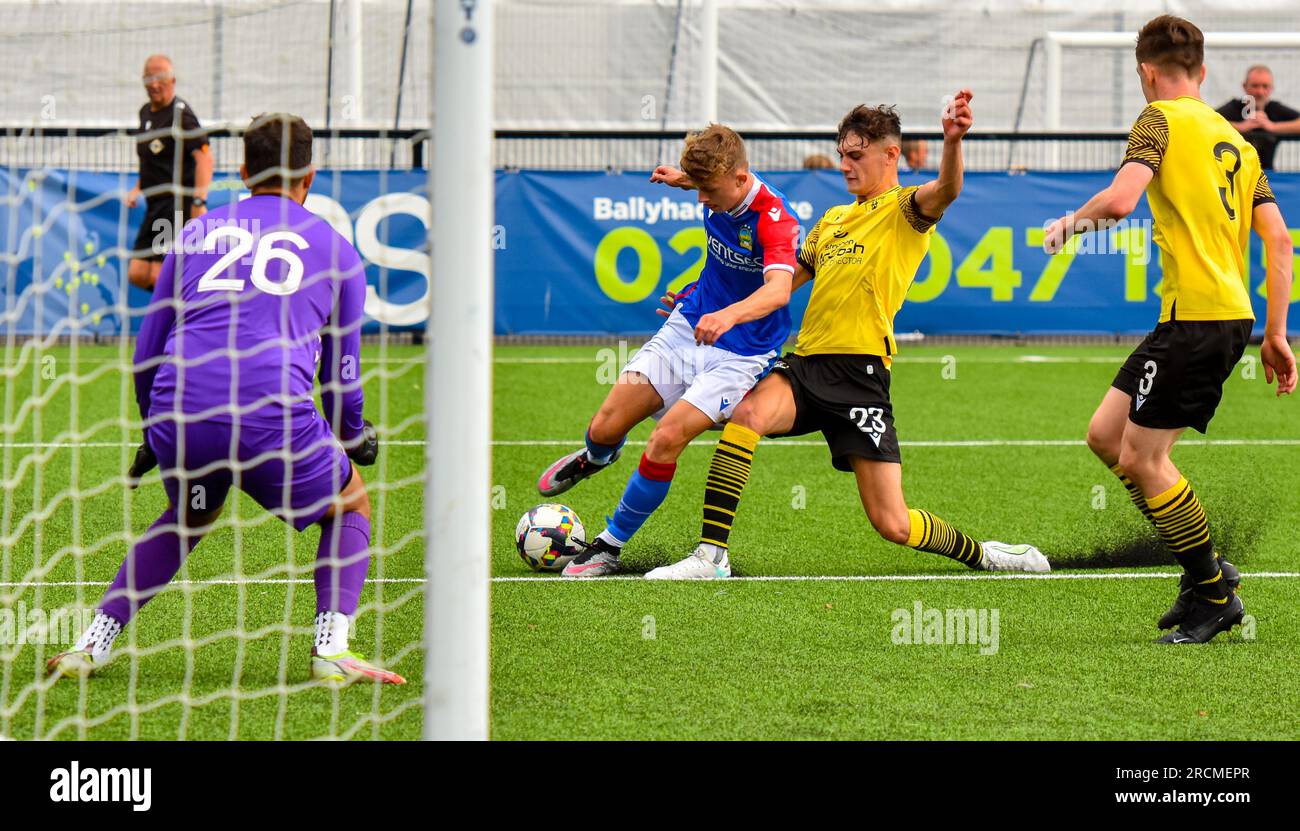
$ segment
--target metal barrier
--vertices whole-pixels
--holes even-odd
[[[650,170],[659,163],[675,163],[681,147],[682,133],[581,131],[497,131],[494,152],[495,166],[505,169],[603,170],[620,171]],[[1114,169],[1121,163],[1127,142],[1127,132],[1064,133],[1054,132],[994,132],[968,133],[963,148],[966,170],[980,171],[1062,170],[1070,171]],[[816,153],[836,161],[834,134],[821,132],[743,133],[751,166],[758,170],[800,170],[808,157]],[[1283,140],[1276,151],[1276,168],[1280,170],[1300,170],[1300,143]],[[928,144],[927,170],[937,170],[942,147],[942,135],[936,132],[909,135]]]
[[[681,132],[624,131],[541,131],[499,130],[493,148],[494,165],[500,169],[647,171],[662,163],[675,163],[681,147]],[[1123,158],[1127,133],[971,132],[963,143],[966,168],[973,171],[1055,170],[1068,171],[1115,169]],[[0,137],[0,166],[15,168],[53,167],[95,171],[136,171],[138,166],[132,129],[104,127],[6,127]],[[346,129],[317,132],[314,150],[315,165],[321,169],[416,169],[425,167],[430,156],[430,134],[425,130]],[[759,170],[790,170],[802,168],[807,157],[817,154],[836,160],[834,137],[827,132],[748,133],[745,137],[751,166]],[[237,130],[220,128],[207,131],[217,171],[234,172],[242,160],[242,148]],[[1300,142],[1283,140],[1276,151],[1276,167],[1280,170],[1300,170]],[[925,170],[937,170],[943,140],[939,133],[908,136],[927,142],[929,153]]]
[[[51,167],[104,172],[133,172],[139,169],[133,129],[106,127],[6,127],[0,137],[0,166],[15,168]],[[313,153],[316,166],[323,169],[411,169],[424,167],[427,159],[428,132],[423,130],[340,129],[316,132]],[[217,128],[206,131],[217,172],[235,172],[241,163],[243,152],[238,130]]]
[[[571,170],[575,169],[648,170],[661,163],[675,163],[681,148],[682,133],[498,131],[495,144],[495,161],[498,168]],[[1127,133],[1095,133],[1079,134],[990,132],[969,134],[963,147],[967,170],[1091,170],[1112,168],[1120,164],[1126,144]],[[804,167],[807,157],[818,154],[837,161],[834,134],[821,132],[743,133],[751,166],[759,170],[792,170]],[[929,153],[925,169],[937,169],[942,145],[942,135],[934,133],[908,136],[927,142]]]

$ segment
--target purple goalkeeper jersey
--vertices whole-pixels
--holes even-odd
[[[346,440],[361,433],[363,402],[359,353],[366,283],[364,266],[356,250],[329,224],[294,201],[277,195],[258,195],[208,213],[186,225],[173,252],[165,258],[135,349],[135,390],[141,414],[144,419],[181,415],[221,423],[238,423],[272,427],[320,417],[312,400],[313,376],[320,374],[322,408],[335,434]]]

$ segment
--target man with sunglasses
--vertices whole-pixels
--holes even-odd
[[[173,240],[186,221],[202,215],[206,209],[206,199],[213,172],[213,159],[198,119],[187,103],[176,95],[174,69],[170,59],[162,55],[151,55],[145,62],[142,80],[150,101],[140,109],[137,137],[137,153],[139,160],[139,179],[125,200],[128,208],[135,208],[143,194],[146,204],[146,216],[137,234],[128,268],[130,284],[152,292],[166,254],[171,250]]]

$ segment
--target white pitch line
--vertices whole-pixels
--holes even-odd
[[[953,360],[960,363],[999,364],[1102,364],[1115,365],[1123,362],[1125,355],[1117,352],[1115,356],[1058,356],[1031,354],[1012,356],[984,357],[961,355],[962,347],[954,347],[952,355],[936,356],[893,356],[892,362],[906,364],[943,364]],[[492,363],[507,365],[577,365],[605,363],[609,358],[594,354],[586,357],[549,357],[545,356],[527,357],[495,357]],[[421,355],[407,358],[363,358],[362,364],[399,365],[410,365],[421,364],[426,359]],[[112,358],[78,357],[72,364],[116,364],[125,370],[133,368],[132,362]],[[613,346],[595,347],[604,352],[613,352]],[[629,355],[639,347],[628,347],[625,351]]]
[[[912,582],[1010,580],[1016,579],[1035,580],[1138,579],[1159,579],[1180,577],[1182,573],[1164,572],[1100,572],[1094,573],[1056,572],[1047,574],[976,574],[872,575],[845,575],[841,576],[799,575],[736,576],[716,581],[677,581],[722,584],[732,581],[772,582]],[[493,583],[525,583],[529,582],[552,583],[580,583],[588,580],[607,581],[632,581],[644,579],[639,575],[626,575],[575,579],[500,576],[491,578]],[[1300,572],[1271,572],[1243,573],[1242,577],[1300,579]]]
[[[199,580],[173,580],[167,585],[183,585],[206,586],[315,584],[313,578],[233,578],[229,579]],[[0,582],[0,587],[19,588],[98,587],[110,586],[112,581],[29,581],[27,582]],[[424,584],[427,578],[367,578],[366,583],[395,584]]]
[[[1083,439],[1032,439],[1024,440],[990,439],[986,440],[931,440],[899,441],[900,446],[907,447],[958,448],[967,447],[1078,447],[1087,446]],[[1300,446],[1300,439],[1190,439],[1178,441],[1178,446]],[[579,444],[581,440],[569,439],[565,440],[493,440],[493,446],[571,446]],[[763,447],[825,447],[824,440],[770,439],[763,443]],[[626,445],[645,446],[647,441],[627,441]]]
[[[987,439],[983,440],[900,440],[901,447],[942,448],[1037,447],[1084,447],[1086,442],[1080,439]],[[7,446],[18,449],[110,449],[131,448],[138,446],[138,442],[11,442]],[[1300,439],[1186,439],[1178,442],[1178,446],[1300,446]],[[491,445],[503,447],[570,447],[579,443],[580,439],[544,439],[540,440],[492,440]],[[763,447],[825,447],[825,442],[821,440],[784,439],[769,439],[763,443]],[[381,437],[381,447],[424,447],[427,443],[424,439],[386,440]],[[646,440],[633,440],[625,443],[630,446],[646,446]],[[695,447],[712,446],[705,442],[689,445]]]
[[[722,581],[693,581],[701,583],[723,584],[736,581],[747,582],[914,582],[1015,580],[1163,579],[1179,577],[1182,573],[1166,572],[1057,572],[1048,574],[950,574],[894,575],[787,575],[735,576]],[[640,575],[613,576],[565,580],[560,578],[513,576],[498,576],[490,578],[492,583],[522,583],[573,584],[591,582],[625,582],[643,580]],[[171,585],[212,586],[312,584],[314,580],[306,578],[270,578],[266,579],[231,579],[172,581]],[[109,581],[32,581],[28,582],[0,582],[0,587],[16,588],[101,587],[110,585]],[[1269,578],[1300,579],[1300,572],[1243,572],[1242,577],[1253,579]],[[425,584],[427,578],[383,578],[367,579],[366,583],[399,584]]]
[[[23,449],[60,449],[111,448],[115,449],[126,448],[134,448],[139,446],[140,442],[10,442],[5,446]],[[422,439],[408,440],[385,440],[381,438],[381,445],[390,447],[394,446],[407,447],[422,447],[426,445],[426,441]]]
[[[896,356],[892,358],[893,362],[907,364],[943,364],[953,360],[960,363],[999,364],[1098,364],[1117,365],[1123,362],[1125,355],[1118,352],[1115,356],[1057,356],[1030,354],[1014,356],[984,357],[964,357],[960,355],[961,347],[954,347],[954,355],[938,356]],[[499,364],[535,364],[576,365],[605,363],[607,358],[596,355],[586,357],[496,357],[493,362]],[[603,351],[612,351],[612,347],[602,347]],[[636,348],[627,348],[628,355]]]

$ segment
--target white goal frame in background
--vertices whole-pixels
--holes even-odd
[[[1136,32],[1094,31],[1072,32],[1064,31],[1047,31],[1044,40],[1046,67],[1045,98],[1045,125],[1048,131],[1061,131],[1064,49],[1068,47],[1083,48],[1123,48],[1132,50],[1136,42]],[[1300,47],[1300,32],[1276,33],[1254,32],[1205,32],[1205,48],[1289,48]]]
[[[427,326],[424,397],[426,412],[425,570],[427,581],[424,640],[425,666],[424,738],[478,740],[488,739],[489,649],[490,468],[493,287],[492,226],[494,222],[492,0],[437,0],[434,10],[433,144],[429,183],[432,223],[431,312]]]

